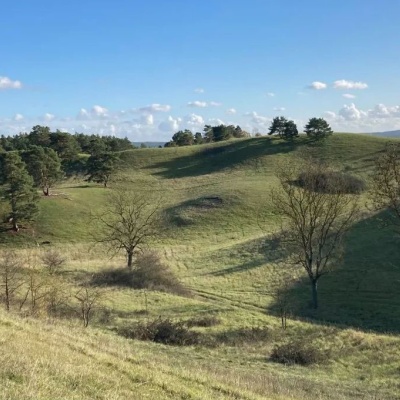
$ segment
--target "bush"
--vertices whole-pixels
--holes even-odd
[[[58,271],[65,263],[66,259],[61,255],[59,251],[52,249],[54,250],[49,250],[44,253],[41,258],[44,264],[48,270],[50,274],[52,274]]]
[[[270,357],[272,361],[284,364],[308,366],[314,364],[319,364],[328,361],[330,356],[328,352],[321,350],[316,347],[312,343],[308,343],[304,340],[294,340],[287,343],[280,345],[275,346],[272,352]]]
[[[301,173],[296,182],[300,186],[309,190],[326,193],[336,193],[338,189],[344,193],[353,194],[358,194],[362,192],[367,188],[364,181],[351,175],[334,171],[327,172]]]
[[[137,289],[145,289],[156,290],[181,295],[188,295],[189,291],[184,287],[165,264],[163,264],[158,255],[154,252],[146,252],[138,256],[133,270],[131,271],[126,268],[114,269],[107,269],[99,273],[93,275],[91,283],[97,286],[114,286],[127,287]]]
[[[199,344],[200,342],[200,334],[189,330],[183,321],[175,322],[169,319],[168,319],[157,318],[158,319],[144,323],[140,322],[128,327],[120,328],[118,331],[119,334],[127,338],[160,343],[171,345],[183,346]]]

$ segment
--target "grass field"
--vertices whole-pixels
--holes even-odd
[[[118,287],[103,288],[103,306],[112,316],[106,321],[96,317],[89,329],[80,328],[77,321],[58,321],[24,318],[0,313],[0,385],[4,399],[137,399],[393,399],[400,398],[399,374],[400,370],[400,301],[397,295],[400,278],[398,241],[391,230],[380,226],[379,217],[366,210],[363,217],[352,229],[347,239],[343,263],[320,281],[320,309],[311,312],[308,306],[309,288],[306,279],[288,289],[296,300],[287,331],[281,331],[272,293],[271,264],[277,261],[275,235],[280,227],[269,202],[269,192],[276,183],[274,172],[279,161],[315,154],[341,169],[367,179],[375,160],[388,140],[369,136],[338,134],[317,145],[302,137],[291,144],[267,137],[237,140],[210,145],[176,148],[131,150],[121,154],[125,166],[121,174],[124,183],[138,191],[152,190],[162,196],[168,221],[167,231],[151,244],[192,293],[190,297]],[[109,259],[104,249],[90,245],[93,225],[89,214],[102,207],[109,189],[79,181],[68,181],[56,188],[54,197],[41,199],[39,217],[34,229],[28,229],[18,237],[2,233],[0,239],[4,248],[16,247],[21,255],[35,257],[44,250],[35,244],[48,241],[68,259],[59,278],[73,288],[99,271],[125,265],[123,255]],[[249,327],[266,327],[269,331],[267,340],[209,346],[177,347],[123,339],[113,330],[134,321],[161,317],[181,320],[210,315],[218,317],[219,325],[195,329],[209,336],[221,334],[232,337]],[[318,348],[329,351],[331,355],[329,362],[307,367],[280,365],[269,360],[273,347],[297,338],[306,338]],[[362,204],[367,203],[367,194],[363,194]]]

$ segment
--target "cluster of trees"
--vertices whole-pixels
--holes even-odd
[[[188,129],[177,131],[172,137],[171,141],[165,144],[165,147],[183,146],[187,146],[221,141],[228,140],[232,138],[237,138],[250,137],[250,134],[244,130],[239,126],[228,125],[228,126],[222,124],[217,126],[205,125],[203,131],[204,132],[197,132],[194,134]]]
[[[6,136],[2,135],[0,138],[0,149],[7,151],[11,151],[16,150],[20,151],[27,150],[29,146],[33,145],[52,148],[59,155],[62,160],[66,160],[75,157],[80,153],[92,154],[102,151],[109,151],[114,152],[135,148],[127,138],[122,139],[111,136],[87,135],[82,133],[72,134],[57,130],[52,133],[49,127],[37,125],[33,127],[30,133],[21,133],[14,136]]]
[[[96,135],[86,136],[82,134],[74,135],[58,131],[52,133],[48,127],[35,126],[29,134],[20,134],[13,137],[0,137],[0,191],[1,198],[6,204],[5,222],[11,222],[15,231],[19,231],[19,223],[32,221],[38,213],[39,188],[44,195],[49,197],[51,188],[64,177],[76,172],[85,176],[90,181],[101,183],[106,187],[112,175],[117,168],[119,159],[116,151],[133,148],[132,144],[126,139],[120,139],[112,137],[101,137]],[[89,154],[89,157],[81,155],[81,152]]]
[[[282,116],[274,118],[269,129],[269,135],[277,134],[281,138],[287,140],[291,140],[298,136],[299,134],[297,126],[293,120],[289,120]],[[333,132],[326,120],[322,118],[314,118],[316,117],[310,119],[304,128],[304,132],[310,137],[316,139],[321,139],[328,136],[332,134]]]

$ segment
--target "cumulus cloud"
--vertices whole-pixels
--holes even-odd
[[[190,107],[200,108],[204,108],[207,107],[207,102],[201,101],[192,101],[187,103],[187,105]]]
[[[205,124],[203,117],[199,115],[193,113],[187,116],[186,116],[184,120],[185,124],[191,127],[195,127],[202,126]]]
[[[99,105],[94,105],[92,108],[92,113],[94,116],[101,117],[107,116],[108,112],[108,109]]]
[[[167,120],[164,121],[159,124],[159,129],[164,132],[169,132],[173,131],[174,132],[178,130],[179,130],[180,124],[182,121],[182,119],[180,118],[174,118],[171,116],[169,116]]]
[[[398,106],[388,107],[383,104],[378,104],[372,109],[368,111],[368,115],[373,118],[400,118],[400,106]]]
[[[171,106],[169,105],[164,105],[156,103],[153,103],[153,104],[143,107],[139,108],[139,111],[142,112],[154,113],[155,112],[167,112],[171,110]]]
[[[231,114],[232,115],[237,113],[237,110],[234,108],[230,108],[226,110],[227,115],[228,114]]]
[[[151,114],[148,114],[141,116],[140,120],[140,124],[149,126],[154,124],[154,116]]]
[[[0,76],[0,90],[13,89],[20,89],[22,88],[22,84],[21,82],[17,80],[13,80],[8,77],[2,76]]]
[[[206,91],[202,88],[197,88],[193,91],[196,93],[199,93],[200,94],[205,92]]]
[[[222,103],[213,101],[212,101],[209,103],[210,105],[211,106],[217,107],[222,106]]]
[[[218,118],[212,118],[208,120],[209,124],[214,125],[212,126],[225,125],[225,122],[222,120]]]
[[[20,121],[24,119],[24,116],[22,114],[18,113],[14,115],[13,120],[16,121]]]
[[[314,81],[307,87],[313,90],[322,90],[327,88],[327,84],[323,82],[318,81]]]
[[[343,80],[339,80],[335,81],[333,85],[335,89],[364,89],[368,88],[368,85],[366,83],[362,82],[349,81],[347,80],[341,79]]]
[[[345,120],[351,121],[358,120],[368,115],[365,111],[358,109],[354,103],[349,104],[351,105],[345,105],[339,110],[338,114]]]
[[[346,93],[346,94],[341,95],[344,96],[342,97],[349,99],[353,99],[357,97],[355,95]]]

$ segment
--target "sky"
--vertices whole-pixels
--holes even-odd
[[[267,133],[272,117],[282,115],[297,122],[300,131],[310,117],[324,117],[336,131],[353,132],[374,132],[400,129],[400,0],[204,0],[71,0],[64,2],[51,0],[2,0],[0,18],[0,134],[7,135],[30,131],[34,125],[46,125],[55,130],[113,135],[129,138],[134,141],[166,141],[178,130],[202,131],[204,124],[237,124],[251,133]]]

